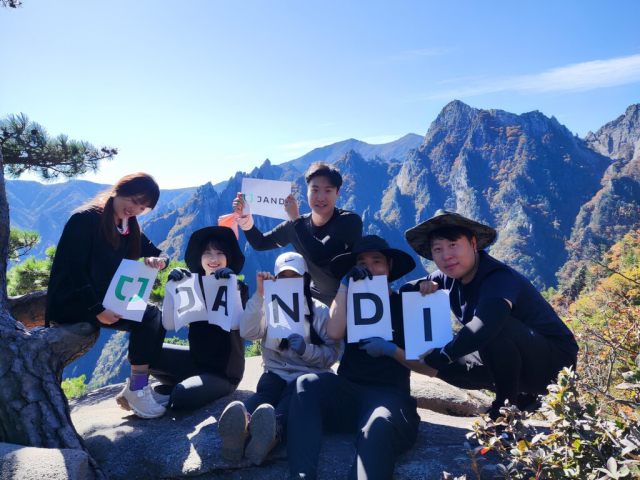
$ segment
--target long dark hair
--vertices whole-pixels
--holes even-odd
[[[303,276],[304,280],[304,292],[305,298],[309,312],[305,317],[306,321],[309,323],[311,344],[316,345],[324,345],[325,343],[316,331],[313,325],[314,316],[313,303],[310,286],[311,284],[311,276],[306,271]],[[278,346],[278,350],[282,351],[289,348],[289,343],[287,339],[282,339]]]
[[[103,235],[115,251],[120,247],[120,237],[114,218],[113,202],[115,197],[133,197],[145,204],[151,209],[155,208],[160,194],[159,186],[151,175],[139,172],[122,177],[112,188],[98,194],[94,198],[77,209],[72,213],[88,210],[95,210],[101,214],[99,233]],[[141,254],[141,230],[136,217],[132,216],[128,219],[129,235],[127,258],[134,260],[139,259]]]

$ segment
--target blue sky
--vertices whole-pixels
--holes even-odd
[[[239,170],[248,171],[268,158],[277,163],[295,158],[314,148],[349,138],[381,144],[412,132],[424,135],[442,107],[455,98],[478,108],[496,108],[518,113],[537,110],[554,117],[581,136],[624,113],[627,106],[640,102],[640,1],[546,1],[530,2],[424,1],[242,1],[65,1],[25,0],[19,10],[0,9],[2,52],[0,83],[0,115],[23,112],[46,127],[51,135],[67,133],[70,137],[119,148],[121,154],[88,179],[110,184],[128,172],[141,170],[154,174],[163,189],[222,182]]]

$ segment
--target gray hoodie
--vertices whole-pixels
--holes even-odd
[[[332,372],[331,367],[336,361],[341,353],[342,345],[341,340],[333,340],[328,337],[326,331],[326,325],[329,315],[329,310],[327,306],[313,299],[313,325],[320,338],[324,341],[325,345],[315,345],[311,344],[308,322],[305,321],[305,331],[304,340],[307,348],[302,356],[290,349],[281,351],[277,349],[281,339],[267,338],[267,321],[264,306],[264,298],[255,292],[241,314],[239,320],[241,337],[251,341],[262,340],[262,355],[265,372],[273,372],[288,382],[295,380],[298,376],[309,373],[319,373]],[[305,302],[305,315],[309,313],[306,301]]]

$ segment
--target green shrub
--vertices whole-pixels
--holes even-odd
[[[524,480],[535,479],[575,479],[586,480],[628,478],[638,478],[640,474],[640,406],[639,400],[640,386],[640,364],[634,374],[625,376],[637,383],[624,383],[617,387],[634,391],[634,401],[613,400],[607,407],[616,415],[612,417],[603,415],[603,405],[591,398],[585,401],[580,390],[580,377],[571,369],[564,369],[559,375],[557,383],[549,385],[549,394],[543,398],[541,411],[545,416],[553,418],[549,430],[538,428],[528,422],[530,415],[510,405],[501,409],[502,416],[493,422],[486,416],[475,424],[473,436],[481,445],[472,450],[474,456],[483,455],[491,451],[498,454],[503,463],[499,465],[500,478]],[[466,447],[472,449],[467,442]]]
[[[79,377],[65,379],[62,383],[61,386],[67,398],[72,398],[77,397],[85,393],[88,387],[86,383],[86,375],[83,374]]]
[[[249,345],[246,346],[245,351],[245,357],[250,357],[261,356],[261,340],[256,340],[258,341],[253,342]]]
[[[7,274],[7,287],[9,295],[24,295],[39,290],[43,290],[47,288],[50,273],[54,255],[57,247],[53,246],[46,250],[47,260],[38,260],[32,256],[28,258],[11,269]]]

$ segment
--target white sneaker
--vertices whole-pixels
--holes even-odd
[[[127,379],[124,389],[116,399],[122,408],[126,409],[126,408],[118,397],[120,397],[126,401],[126,405],[138,416],[145,419],[157,418],[162,416],[165,412],[166,408],[158,403],[153,396],[153,391],[151,387],[147,385],[142,390],[132,391],[129,388],[129,379]]]
[[[168,406],[170,399],[170,395],[165,395],[158,392],[152,387],[150,387],[151,393],[154,400],[160,405],[166,408]]]

